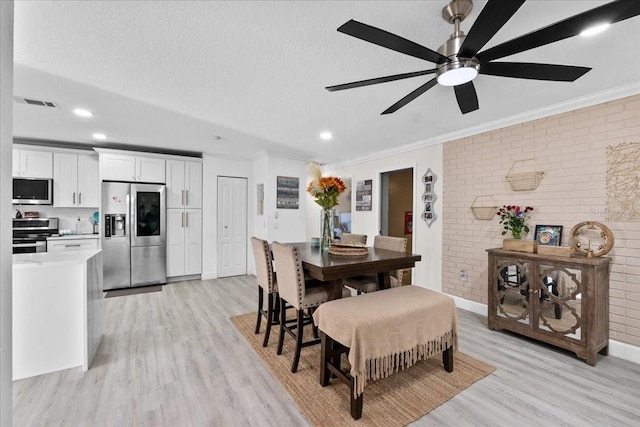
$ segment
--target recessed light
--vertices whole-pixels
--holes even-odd
[[[89,117],[93,116],[93,113],[90,111],[85,109],[79,108],[73,110],[74,114],[75,114],[82,117]]]
[[[332,133],[328,131],[325,131],[320,133],[320,138],[325,141],[328,141],[332,139],[333,138],[333,134]]]
[[[611,24],[607,23],[599,23],[601,24],[596,24],[587,28],[580,33],[581,36],[583,36],[587,37],[595,35],[605,31],[609,26]]]
[[[107,138],[108,137],[104,134],[100,133],[95,133],[91,136],[95,139],[100,140],[106,140]]]

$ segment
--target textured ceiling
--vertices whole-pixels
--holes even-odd
[[[107,134],[109,143],[251,158],[266,153],[281,157],[328,162],[342,162],[476,128],[514,116],[520,116],[622,88],[637,92],[640,82],[640,17],[622,21],[597,38],[575,37],[509,57],[513,61],[556,63],[594,68],[574,83],[545,82],[480,75],[474,80],[481,109],[462,116],[451,88],[437,86],[392,115],[380,116],[381,112],[432,77],[426,76],[334,93],[326,92],[325,86],[387,75],[433,68],[433,64],[385,49],[337,32],[338,27],[352,18],[399,35],[436,50],[453,30],[440,16],[446,1],[15,1],[14,95],[56,102],[59,110],[14,103],[14,133],[16,138],[94,144],[90,134],[99,131]],[[608,2],[535,0],[527,2],[485,47],[491,46]],[[475,1],[472,14],[461,27],[467,32],[486,1]],[[93,110],[96,116],[84,120],[70,113],[78,105]],[[318,134],[327,129],[336,135],[332,142],[321,142]],[[214,142],[214,134],[223,138]]]

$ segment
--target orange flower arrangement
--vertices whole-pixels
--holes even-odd
[[[338,196],[346,190],[346,186],[343,180],[337,177],[330,176],[328,177],[322,177],[319,166],[315,164],[310,164],[309,169],[310,173],[315,177],[308,185],[306,190],[310,195],[314,197],[314,201],[324,209],[330,209],[337,205],[338,205]]]

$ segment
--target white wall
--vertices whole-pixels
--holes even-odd
[[[11,221],[12,207],[11,202],[12,163],[13,75],[13,16],[14,6],[13,1],[0,1],[0,176],[0,426],[12,426],[12,271]]]
[[[266,238],[269,242],[276,241],[283,243],[305,241],[307,237],[306,228],[306,213],[307,206],[305,194],[307,176],[306,171],[306,163],[302,161],[270,157],[268,160],[268,165],[265,186],[265,218],[267,230]],[[277,189],[277,176],[299,177],[299,209],[276,209]]]
[[[409,168],[414,170],[413,245],[411,252],[422,255],[422,260],[416,264],[413,277],[413,284],[441,291],[442,279],[442,188],[443,153],[442,145],[438,144],[409,152],[390,155],[383,158],[345,166],[328,166],[324,168],[324,176],[334,175],[344,177],[351,177],[353,189],[352,194],[352,232],[358,234],[366,234],[369,242],[373,242],[374,236],[379,234],[380,212],[380,173]],[[438,218],[430,227],[420,218],[424,208],[422,197],[424,190],[422,177],[430,167],[437,178],[434,187],[438,198],[433,206]],[[372,198],[373,196],[372,211],[356,211],[355,202],[357,181],[373,179]],[[313,200],[309,194],[305,192],[307,201],[307,238],[319,235],[320,225],[319,217],[320,207]]]

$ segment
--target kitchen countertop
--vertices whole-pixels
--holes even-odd
[[[44,252],[36,253],[14,254],[12,256],[13,267],[23,267],[27,266],[64,263],[75,264],[81,264],[92,258],[102,250],[97,250],[93,249],[91,250],[63,251],[59,252]]]
[[[86,239],[97,239],[99,238],[99,234],[95,234],[89,233],[91,234],[75,234],[60,236],[55,236],[47,237],[47,240],[55,240]]]

